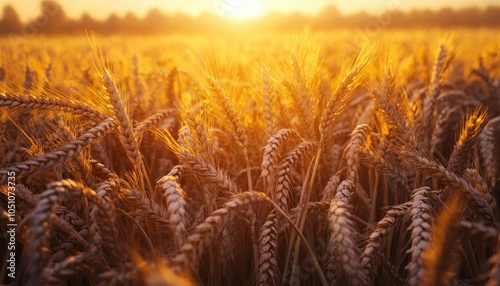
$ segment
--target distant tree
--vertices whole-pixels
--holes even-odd
[[[368,14],[364,11],[363,11],[351,15],[346,17],[345,22],[346,26],[361,28],[365,28],[366,24],[371,20],[371,15]]]
[[[333,5],[327,5],[315,19],[315,27],[322,29],[326,29],[337,28],[342,24],[344,18],[337,7]]]
[[[188,33],[192,32],[196,32],[199,28],[198,26],[192,18],[185,14],[177,14],[170,17],[171,18],[168,24],[170,24],[168,26],[169,30]]]
[[[123,32],[127,33],[131,33],[135,34],[143,32],[143,24],[141,20],[131,12],[128,12],[122,20],[123,27],[122,25]]]
[[[434,14],[431,10],[427,9],[423,10],[413,10],[409,13],[400,18],[402,21],[402,23],[395,23],[394,27],[399,27],[397,26],[406,27],[429,27],[433,26],[433,22],[432,22],[434,15]]]
[[[195,18],[190,17],[184,14],[166,15],[158,9],[152,9],[142,20],[132,13],[127,13],[122,19],[113,13],[105,21],[98,21],[94,19],[87,13],[83,14],[79,20],[69,19],[58,2],[51,0],[43,0],[40,5],[41,11],[39,16],[27,23],[24,27],[17,12],[10,6],[5,6],[0,19],[0,35],[7,35],[13,33],[27,37],[42,33],[46,34],[77,33],[82,33],[86,30],[105,34],[122,33],[145,34],[170,33],[237,33],[242,34],[254,31],[267,31],[274,30],[283,31],[300,29],[309,24],[313,29],[326,30],[347,27],[360,29],[366,33],[375,32],[382,28],[442,27],[463,26],[477,27],[482,26],[489,27],[500,26],[500,6],[490,6],[485,9],[474,7],[457,10],[446,8],[436,11],[428,9],[422,10],[413,10],[406,12],[391,10],[384,16],[364,12],[348,15],[342,15],[335,5],[326,6],[316,17],[308,16],[297,12],[289,15],[273,12],[267,14],[259,20],[248,20],[236,22],[223,20],[215,14],[211,14],[206,12]]]
[[[496,6],[488,6],[486,10],[484,12],[483,25],[492,26],[500,26],[500,7]]]
[[[204,12],[199,15],[196,19],[195,25],[197,26],[197,31],[201,32],[212,31],[216,31],[214,32],[220,31],[223,29],[222,28],[227,26],[227,24],[223,23],[221,23],[221,20],[219,16],[215,14],[212,14]]]
[[[436,12],[435,12],[432,18],[433,19],[433,23],[431,24],[437,25],[442,27],[453,26],[462,24],[464,19],[460,19],[463,21],[457,21],[455,11],[450,8],[443,8]]]
[[[0,21],[0,34],[17,33],[19,33],[22,29],[22,24],[18,14],[17,13],[12,6],[5,6],[3,10],[3,16],[1,20]]]
[[[104,23],[102,30],[103,33],[109,34],[118,33],[122,31],[122,22],[120,18],[115,14],[113,12]]]
[[[165,31],[168,25],[167,18],[159,9],[153,9],[148,12],[148,13],[143,20],[145,32],[148,33],[155,33],[163,31]]]
[[[41,2],[41,14],[28,24],[28,27],[32,32],[49,34],[64,33],[68,32],[66,24],[67,21],[65,13],[59,3],[55,1],[45,0]]]
[[[460,10],[456,12],[457,14],[457,19],[460,19],[463,23],[463,25],[474,27],[476,27],[480,25],[482,21],[482,14],[480,9],[476,7],[473,7],[469,8],[465,8]]]
[[[79,21],[77,20],[72,19],[68,19],[65,21],[64,28],[60,31],[66,34],[70,34],[83,33],[85,29],[81,26]]]
[[[90,31],[97,32],[101,30],[101,23],[98,21],[92,18],[88,13],[84,13],[81,17],[78,23],[79,29],[82,30],[86,30],[90,32]]]

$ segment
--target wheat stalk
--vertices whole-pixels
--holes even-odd
[[[447,205],[447,209],[443,209],[432,228],[432,237],[430,240],[429,245],[422,254],[422,262],[424,270],[422,285],[428,286],[435,285],[446,285],[452,283],[453,276],[456,274],[458,261],[454,260],[451,256],[457,242],[458,230],[458,224],[462,210],[459,199],[453,199]]]

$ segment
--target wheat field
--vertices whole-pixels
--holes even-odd
[[[384,31],[358,42],[349,31],[333,33],[305,31],[291,34],[227,35],[216,40],[201,36],[137,37],[40,38],[25,42],[0,41],[0,189],[2,234],[9,220],[7,179],[15,174],[17,274],[13,285],[476,285],[498,285],[500,281],[499,175],[500,97],[500,43],[497,30]],[[7,281],[4,250],[8,239],[2,241],[2,281]]]

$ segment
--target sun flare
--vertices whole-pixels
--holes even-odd
[[[263,9],[262,0],[234,0],[232,1],[228,1],[231,5],[227,12],[227,16],[231,18],[238,19],[258,18],[264,14]]]

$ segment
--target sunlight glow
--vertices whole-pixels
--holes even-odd
[[[236,19],[240,19],[255,18],[262,16],[264,13],[263,5],[262,4],[262,0],[225,0],[228,6],[226,11],[225,16]]]

